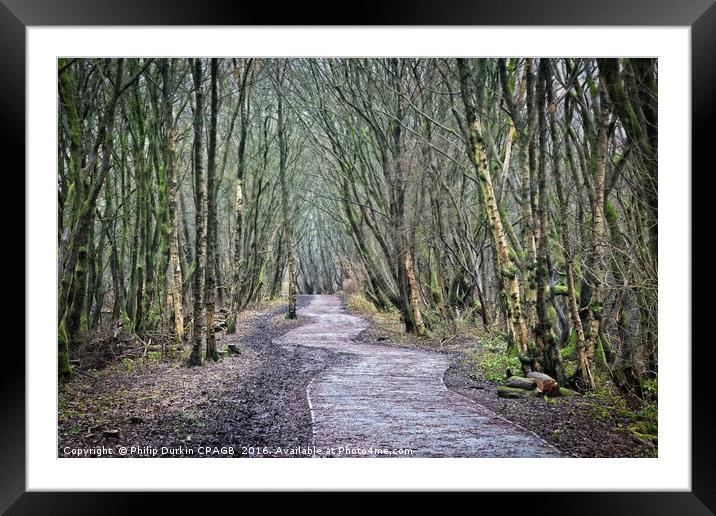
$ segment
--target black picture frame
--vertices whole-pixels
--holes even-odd
[[[13,170],[24,170],[25,134],[25,28],[33,25],[281,25],[285,24],[328,25],[542,25],[691,26],[692,62],[692,168],[709,162],[715,140],[711,127],[716,119],[716,9],[712,0],[517,0],[474,0],[470,2],[421,0],[408,6],[397,2],[347,3],[351,10],[337,17],[337,5],[280,4],[238,1],[194,0],[0,0],[0,115],[2,122],[1,155],[20,158]],[[692,389],[692,492],[510,493],[505,503],[505,494],[483,494],[501,505],[524,507],[532,514],[646,514],[713,514],[716,509],[715,446],[711,438],[713,397],[700,383],[707,384],[711,366],[708,338],[692,344],[692,385],[683,381],[682,389]],[[147,493],[127,493],[25,492],[25,352],[18,346],[3,351],[3,359],[14,361],[13,367],[4,367],[0,382],[2,424],[0,428],[0,510],[12,514],[122,514],[150,509],[149,499],[160,495]],[[174,493],[161,499],[163,512],[189,508],[192,503],[203,503],[204,497]],[[0,258],[7,271],[22,268],[27,276],[24,251],[10,256],[4,252]],[[368,510],[372,504],[341,499],[340,506]],[[24,229],[18,225],[4,240],[25,241]],[[422,504],[421,494],[411,497],[412,504]],[[12,217],[6,214],[5,220],[17,219],[17,210]],[[6,175],[12,175],[9,167],[3,167]],[[554,472],[556,484],[562,473]],[[220,499],[218,494],[211,494],[213,501]],[[25,191],[23,179],[18,188]]]

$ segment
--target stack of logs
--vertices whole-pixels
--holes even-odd
[[[506,385],[498,387],[498,396],[502,398],[516,398],[539,397],[545,396],[552,397],[560,397],[560,386],[553,378],[546,374],[534,371],[526,372],[526,377],[513,376],[509,375]]]

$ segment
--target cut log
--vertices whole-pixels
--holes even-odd
[[[102,433],[104,437],[113,438],[118,438],[120,433],[119,430],[115,429],[110,429],[108,430],[104,430]]]
[[[227,346],[227,350],[229,354],[238,354],[240,353],[236,345],[237,344],[228,344]]]
[[[550,397],[560,397],[560,390],[559,385],[556,381],[552,380],[545,380],[535,379],[536,385],[536,390],[542,395]]]
[[[536,380],[532,378],[527,378],[521,377],[513,376],[508,379],[507,384],[508,387],[527,390],[532,391],[536,386]]]
[[[505,386],[500,386],[497,390],[498,397],[502,398],[515,399],[520,399],[529,397],[534,396],[534,392],[524,390],[522,389]]]
[[[553,378],[546,374],[540,372],[532,371],[531,371],[526,374],[527,377],[536,379],[544,381],[548,380],[555,381],[554,378]]]

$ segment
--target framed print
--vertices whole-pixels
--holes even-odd
[[[4,146],[9,155],[24,147],[26,334],[24,356],[4,374],[3,507],[9,513],[124,512],[141,500],[136,491],[426,491],[510,491],[539,513],[711,514],[715,508],[706,342],[691,340],[691,168],[712,146],[715,8],[707,1],[670,6],[643,2],[519,2],[506,10],[497,2],[416,9],[359,9],[348,25],[255,5],[177,2],[172,7],[73,1],[26,3],[2,0]]]

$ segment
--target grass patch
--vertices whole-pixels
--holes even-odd
[[[345,302],[347,308],[351,311],[370,316],[376,315],[378,311],[374,304],[360,293],[347,294]]]
[[[519,372],[521,366],[516,354],[508,351],[508,345],[504,338],[483,336],[476,343],[473,347],[466,352],[464,360],[467,370],[473,372],[472,376],[480,377],[487,381],[496,382],[502,382],[505,378],[506,369],[511,369],[513,373]]]

